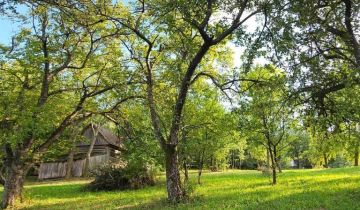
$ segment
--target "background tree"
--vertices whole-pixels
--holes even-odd
[[[308,161],[309,163],[307,151],[309,150],[309,138],[310,138],[307,132],[302,130],[301,131],[302,127],[298,126],[300,127],[294,129],[292,133],[289,135],[293,137],[293,141],[289,144],[289,147],[287,153],[294,161],[295,165],[298,169],[305,167],[309,167],[308,165]]]
[[[191,163],[194,167],[198,169],[198,182],[200,185],[200,179],[203,168],[207,167],[215,170],[218,168],[225,168],[227,165],[228,155],[231,149],[242,152],[245,144],[245,142],[239,137],[236,126],[235,118],[230,111],[225,110],[225,109],[221,103],[218,91],[216,88],[210,86],[204,79],[198,80],[189,93],[188,101],[185,107],[182,130],[181,128],[182,140],[180,143],[180,159],[184,168]]]
[[[240,118],[244,120],[242,127],[244,135],[248,136],[248,141],[256,141],[265,147],[270,157],[270,162],[273,178],[272,183],[276,185],[276,169],[281,170],[280,165],[280,160],[281,154],[288,145],[290,140],[288,133],[288,130],[292,123],[290,107],[285,104],[286,102],[287,90],[285,84],[285,80],[286,78],[284,72],[271,66],[267,66],[262,68],[259,67],[248,73],[248,78],[259,77],[264,81],[253,84],[242,83],[243,87],[246,90],[244,100],[240,101]],[[252,88],[248,89],[248,85],[252,85]]]

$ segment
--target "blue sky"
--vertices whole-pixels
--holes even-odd
[[[10,44],[11,42],[11,37],[18,32],[21,27],[21,23],[11,19],[7,16],[0,15],[0,44]],[[17,12],[21,13],[25,13],[27,11],[27,7],[23,5],[20,5],[16,7]]]
[[[7,44],[11,42],[11,36],[18,31],[19,27],[19,23],[17,23],[8,19],[3,16],[1,16],[0,21],[0,43],[3,44]]]

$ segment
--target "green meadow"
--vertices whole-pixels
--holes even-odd
[[[166,190],[164,177],[160,176],[157,185],[137,190],[116,191],[108,192],[90,192],[83,189],[91,180],[78,179],[67,181],[61,180],[45,181],[41,182],[29,180],[26,184],[23,202],[16,205],[15,209],[55,209],[62,210],[69,209],[73,210],[82,209],[252,209],[256,210],[263,209],[309,209],[319,210],[342,209],[346,210],[355,209],[360,209],[360,167],[352,167],[352,168],[330,169],[286,170],[279,175],[279,183],[275,186],[271,185],[271,178],[256,171],[240,171],[208,172],[203,175],[201,185],[193,184],[193,194],[188,202],[175,205],[166,202]],[[196,174],[194,171],[191,175],[191,181],[195,183]]]

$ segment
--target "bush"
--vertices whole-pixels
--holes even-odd
[[[343,156],[339,155],[338,154],[335,158],[330,160],[328,164],[329,167],[332,168],[339,168],[349,166],[352,164],[349,164],[347,160]]]
[[[89,184],[88,188],[93,191],[108,190],[114,190],[137,189],[142,188],[146,186],[153,185],[155,184],[155,171],[152,167],[143,165],[141,166],[134,166],[128,165],[123,162],[117,161],[119,162],[111,162],[101,167],[96,170],[91,172],[95,176],[95,180]]]
[[[258,166],[257,170],[262,172],[262,174],[268,176],[272,175],[272,171],[269,167],[263,166],[259,167]]]

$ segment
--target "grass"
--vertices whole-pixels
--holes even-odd
[[[307,209],[325,210],[336,209],[360,209],[360,167],[351,167],[353,168],[331,169],[293,170],[285,171],[279,175],[278,185],[274,186],[270,185],[270,178],[256,171],[232,171],[209,173],[203,175],[201,186],[194,185],[195,191],[191,200],[187,203],[183,203],[175,206],[166,202],[166,195],[164,178],[160,177],[160,182],[155,186],[137,190],[106,192],[93,192],[83,191],[84,186],[91,180],[53,181],[40,182],[30,181],[26,184],[25,201],[17,205],[16,209],[69,209],[73,210],[82,209],[254,209],[258,210],[263,209]],[[193,173],[191,178],[195,181],[195,177]]]

